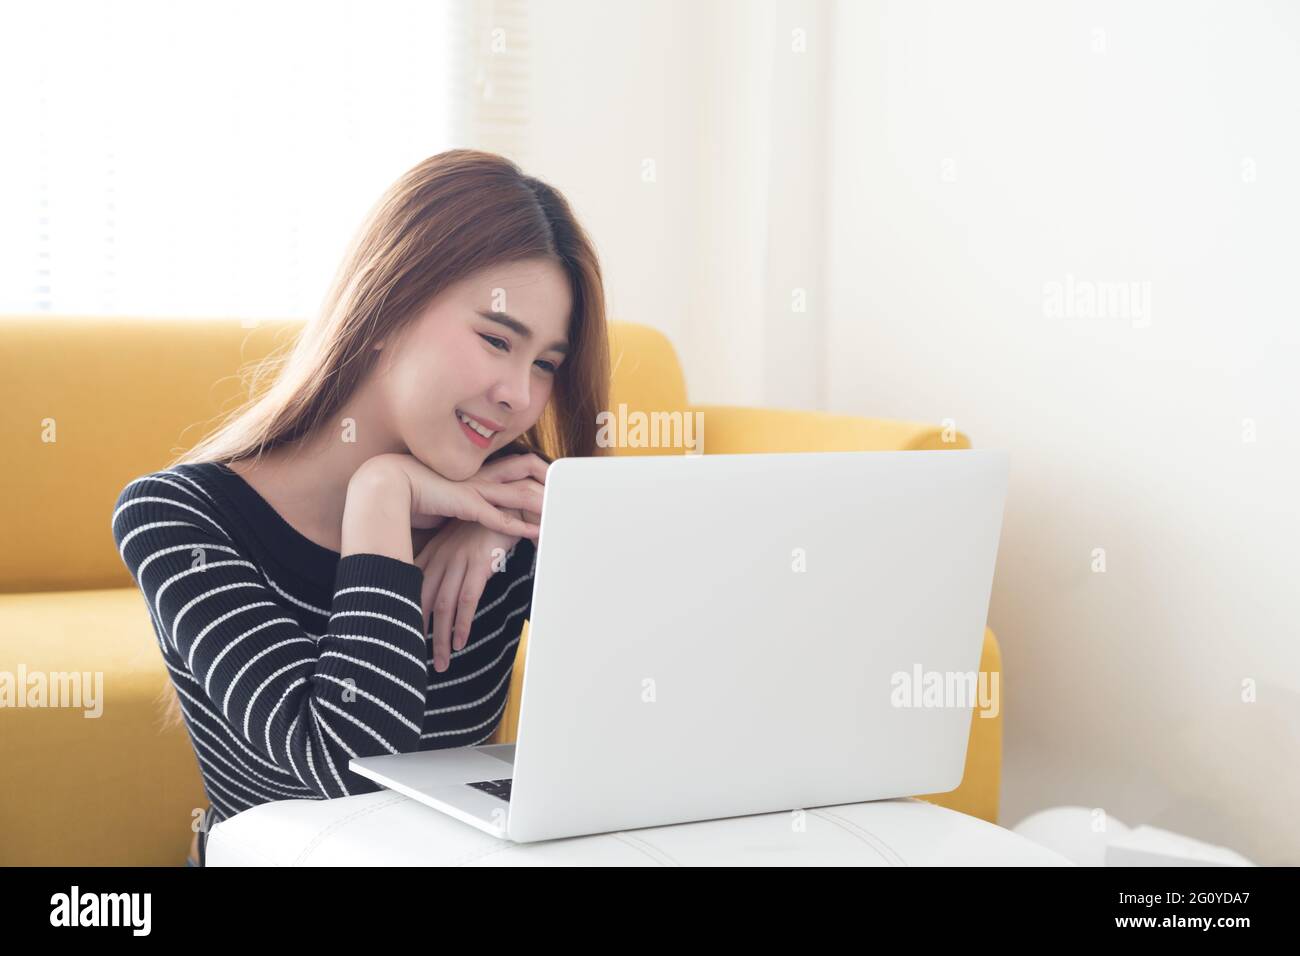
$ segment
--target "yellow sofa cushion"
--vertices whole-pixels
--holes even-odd
[[[207,806],[194,750],[183,727],[161,730],[160,692],[168,680],[143,596],[135,588],[0,595],[0,666],[11,674],[42,675],[48,683],[62,675],[91,675],[84,685],[98,698],[98,717],[83,696],[79,706],[7,707],[1,712],[0,753],[0,865],[181,865],[189,847],[193,811]],[[50,695],[46,704],[70,702]],[[97,681],[103,692],[93,693]]]

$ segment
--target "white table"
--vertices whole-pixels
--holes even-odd
[[[205,863],[210,866],[426,866],[628,865],[635,866],[760,865],[869,866],[952,865],[1073,866],[1071,860],[1004,828],[912,797],[806,809],[798,816],[790,811],[631,830],[525,844],[498,839],[396,792],[380,792],[327,800],[285,800],[258,805],[214,826],[209,836]]]

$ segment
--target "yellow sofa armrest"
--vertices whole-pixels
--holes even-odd
[[[515,659],[511,675],[506,706],[499,723],[492,737],[488,739],[488,744],[513,743],[517,740],[517,733],[530,622],[525,620],[522,627]]]
[[[814,411],[772,409],[729,405],[691,404],[687,411],[702,414],[705,453],[724,454],[872,450],[937,450],[970,448],[971,444],[967,436],[953,428],[934,424],[869,418]]]
[[[973,711],[963,778],[958,787],[946,793],[916,795],[920,799],[997,824],[999,815],[1003,721],[1001,699],[1002,669],[1000,647],[993,631],[986,626],[979,670],[986,675],[992,701],[987,716],[977,709]]]

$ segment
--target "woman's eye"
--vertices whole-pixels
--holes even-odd
[[[487,341],[500,351],[508,351],[508,343],[497,337],[479,333],[481,338]],[[544,371],[553,375],[557,373],[558,367],[553,363],[542,360],[539,360],[539,364],[545,367]]]

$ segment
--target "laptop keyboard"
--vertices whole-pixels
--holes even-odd
[[[508,803],[511,795],[511,777],[506,779],[481,781],[468,783],[467,785],[499,798]]]

